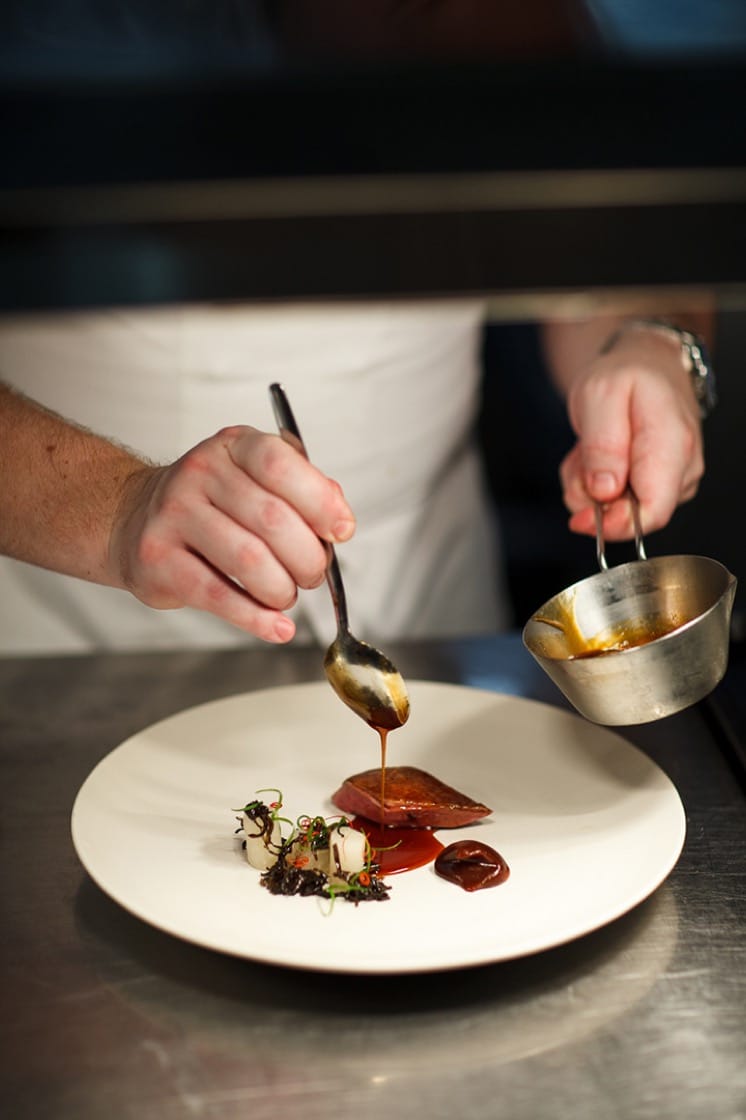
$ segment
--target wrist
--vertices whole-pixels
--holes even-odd
[[[152,492],[164,468],[135,459],[123,479],[117,501],[112,513],[106,553],[106,564],[108,577],[105,581],[111,586],[133,592],[134,578],[134,565],[130,542],[137,539]]]
[[[706,418],[713,410],[717,402],[715,377],[706,343],[701,337],[666,320],[652,319],[634,319],[624,323],[611,334],[599,351],[603,355],[609,353],[634,334],[645,333],[667,341],[676,348],[678,360],[689,380],[701,419]]]

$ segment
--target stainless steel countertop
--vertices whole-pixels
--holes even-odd
[[[187,706],[250,689],[321,678],[320,658],[315,650],[268,650],[0,660],[0,760],[3,794],[2,1068],[0,1110],[11,1120],[166,1120],[231,1117],[312,1119],[352,1113],[357,1120],[422,1116],[439,1120],[570,1118],[574,1120],[735,1120],[746,1117],[746,1004],[744,860],[746,817],[742,790],[699,708],[622,734],[646,750],[676,783],[686,807],[689,833],[681,859],[668,880],[653,896],[622,919],[569,945],[526,959],[461,972],[398,978],[335,977],[286,970],[222,956],[170,938],[126,913],[94,885],[75,858],[68,821],[76,792],[96,762],[131,733]],[[512,636],[394,647],[390,650],[405,676],[465,683],[562,703],[558,694]]]

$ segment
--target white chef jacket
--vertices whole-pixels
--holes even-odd
[[[223,426],[242,423],[276,431],[267,388],[273,380],[284,383],[313,462],[341,484],[358,520],[354,538],[337,549],[346,587],[351,627],[357,636],[375,644],[398,638],[486,633],[505,626],[507,617],[498,572],[496,530],[473,437],[478,398],[482,305],[474,300],[359,304],[207,305],[13,317],[0,321],[0,377],[48,407],[159,462],[169,462]],[[45,653],[230,646],[251,643],[252,636],[211,615],[191,609],[155,611],[123,591],[89,583],[0,557],[0,653]],[[293,612],[300,640],[328,643],[335,631],[331,601],[324,588],[301,593]]]

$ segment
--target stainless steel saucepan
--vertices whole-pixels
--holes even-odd
[[[597,508],[597,555],[601,571],[567,588],[541,606],[527,623],[522,634],[525,646],[577,710],[590,721],[606,725],[630,725],[654,721],[692,705],[712,691],[725,674],[728,660],[731,615],[737,580],[719,561],[697,555],[676,555],[647,559],[643,543],[636,498],[630,494],[635,523],[637,559],[611,568],[606,563],[601,514]]]

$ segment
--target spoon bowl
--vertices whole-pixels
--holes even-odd
[[[409,715],[409,698],[401,676],[391,661],[378,650],[348,633],[334,640],[327,651],[324,660],[324,668],[330,684],[339,697],[368,724],[381,730],[393,730],[405,723]]]
[[[324,667],[327,678],[340,699],[367,723],[381,732],[387,732],[403,725],[409,717],[410,705],[405,683],[395,666],[381,651],[354,636],[349,629],[345,592],[338,561],[333,546],[325,541],[329,559],[326,574],[337,622],[337,635],[325,654]],[[280,435],[309,458],[284,389],[280,384],[274,383],[270,387],[270,394]]]
[[[338,562],[335,553],[330,549],[331,554],[327,574],[327,581],[332,594],[338,629],[337,636],[328,648],[324,660],[324,667],[328,680],[339,697],[368,724],[380,730],[392,730],[404,724],[409,717],[409,698],[403,679],[393,663],[381,651],[351,634],[346,622],[346,602]]]

